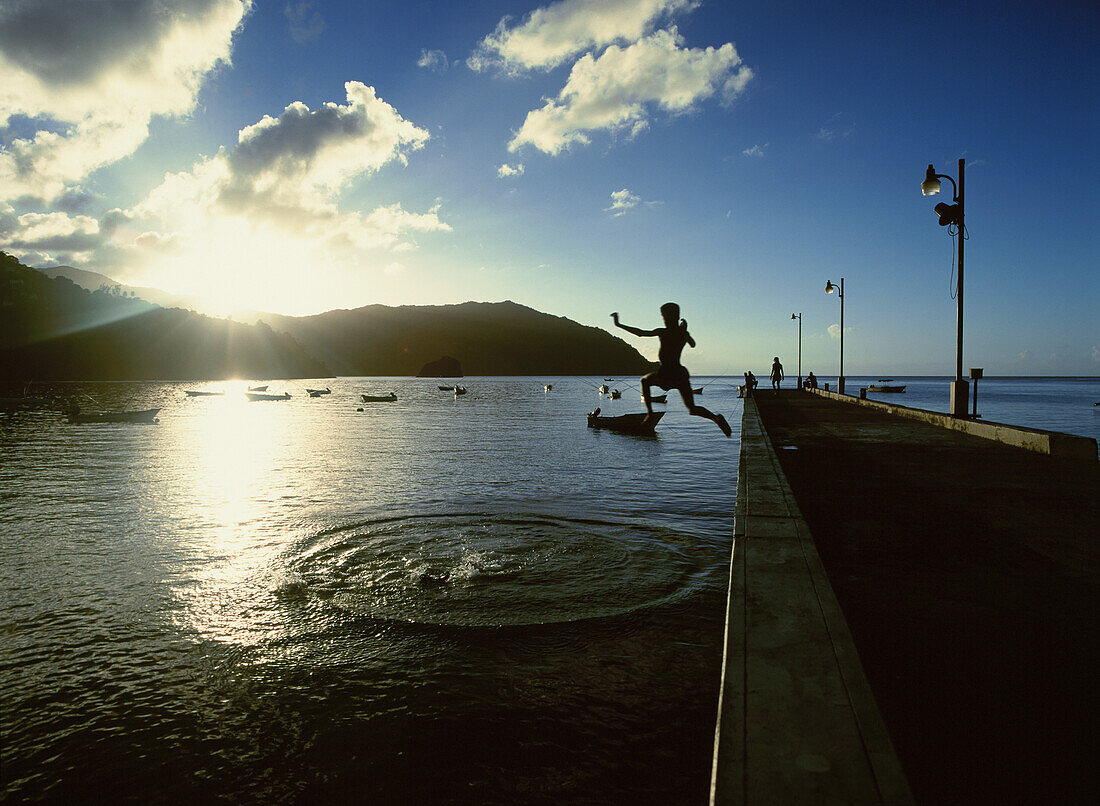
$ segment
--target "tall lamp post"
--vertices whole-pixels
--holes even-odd
[[[957,314],[956,367],[955,381],[951,385],[950,400],[950,414],[956,417],[968,417],[968,383],[963,377],[963,319],[964,255],[965,232],[964,223],[964,195],[965,161],[961,157],[958,161],[958,185],[950,175],[936,173],[933,165],[929,164],[926,171],[926,176],[921,186],[923,196],[929,196],[939,194],[941,187],[940,179],[948,179],[952,183],[954,190],[953,205],[942,202],[935,205],[934,211],[939,217],[940,226],[954,225],[959,233],[958,254]]]
[[[798,374],[797,389],[802,390],[801,358],[802,325],[802,314],[800,313],[796,314],[792,313],[791,318],[793,320],[798,319]]]
[[[839,286],[828,280],[825,287],[825,292],[829,294],[837,292],[840,300],[840,363],[838,381],[838,392],[844,395],[845,387],[845,381],[843,364],[844,350],[844,284],[844,278],[841,277]]]

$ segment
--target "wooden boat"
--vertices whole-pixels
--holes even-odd
[[[615,389],[610,392],[610,399],[621,399],[622,394],[620,390]]]
[[[266,392],[268,389],[268,385],[263,385],[261,386],[249,387],[248,390],[250,392]]]
[[[77,409],[68,413],[68,422],[81,424],[88,423],[153,423],[158,422],[156,416],[160,409],[155,408],[139,411],[115,411],[81,412]]]
[[[652,395],[650,399],[652,403],[667,404],[667,394],[663,394],[661,395]],[[644,403],[644,395],[641,398]]]
[[[454,386],[446,386],[440,385],[436,388],[441,391],[448,391],[453,392],[455,388]]]
[[[463,387],[459,386],[454,386],[454,392],[455,396],[463,395],[467,394],[467,389]]]
[[[872,384],[867,387],[868,392],[891,393],[904,393],[907,385],[899,385],[889,383],[895,379],[879,379],[877,384]]]
[[[310,389],[306,390],[310,397],[319,397],[324,395],[331,394],[331,389],[326,387],[324,390]]]
[[[393,402],[397,400],[396,392],[392,392],[387,395],[378,396],[363,394],[360,395],[363,402]]]
[[[608,394],[610,390],[606,384],[598,387],[598,391],[600,395]]]
[[[291,397],[288,393],[278,394],[280,395],[273,394],[250,392],[246,392],[245,395],[251,401],[270,401],[287,400]]]
[[[224,391],[207,391],[185,390],[185,394],[189,397],[212,396],[224,396]]]
[[[589,428],[613,430],[626,433],[643,434],[654,434],[657,423],[666,413],[662,411],[654,412],[651,416],[644,413],[634,413],[611,417],[599,416],[602,409],[598,408],[587,415],[587,424]]]
[[[544,387],[544,392],[548,392],[552,390],[553,387],[552,384],[545,384]]]

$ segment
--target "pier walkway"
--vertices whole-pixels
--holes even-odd
[[[1095,459],[1061,458],[1015,447],[832,395],[760,391],[745,406],[723,690],[713,787],[716,803],[786,802],[795,803],[1075,803],[1093,802],[1098,789],[1095,753],[1098,594],[1100,590],[1100,464]]]

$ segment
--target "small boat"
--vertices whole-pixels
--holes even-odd
[[[287,400],[291,397],[289,393],[277,394],[272,394],[252,392],[246,392],[245,395],[251,401],[270,401]]]
[[[655,395],[650,397],[651,403],[667,404],[667,394],[663,394],[661,395]],[[644,395],[641,398],[644,403]]]
[[[696,388],[692,389],[693,394],[695,395],[699,395],[703,393],[703,389],[701,386],[700,388]]]
[[[544,387],[544,392],[548,392],[552,390],[553,387],[552,384],[545,384]]]
[[[185,394],[189,397],[212,396],[224,396],[224,391],[205,391],[185,390]]]
[[[268,389],[268,385],[263,385],[261,386],[249,387],[248,390],[250,392],[266,392]]]
[[[463,395],[467,394],[467,389],[463,387],[459,386],[454,386],[454,392],[455,396]]]
[[[390,394],[377,396],[373,395],[361,394],[362,402],[393,402],[397,400],[396,392],[391,392]]]
[[[324,395],[331,394],[331,389],[326,387],[326,388],[321,390],[315,389],[306,389],[307,392],[310,397],[319,397]]]
[[[622,394],[620,390],[616,389],[610,392],[610,399],[620,399]]]
[[[613,382],[616,380],[613,378],[604,378],[604,381],[609,382]]]
[[[116,411],[80,412],[78,408],[68,412],[68,422],[81,424],[88,423],[154,423],[159,421],[156,416],[160,409],[156,408],[144,410]]]
[[[628,414],[612,417],[599,416],[602,409],[598,408],[587,415],[587,424],[589,428],[605,429],[628,433],[643,434],[653,434],[657,424],[665,412],[661,411],[655,412],[651,415],[644,413]]]
[[[907,385],[890,384],[895,379],[878,379],[878,383],[867,386],[867,392],[892,393],[904,393]]]
[[[445,386],[441,385],[436,388],[441,391],[448,391],[453,392],[455,388],[454,386]]]
[[[598,387],[598,391],[600,395],[608,394],[610,390],[606,384]]]

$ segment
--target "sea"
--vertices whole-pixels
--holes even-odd
[[[0,413],[0,771],[7,802],[502,804],[705,803],[709,786],[737,475],[741,378],[695,377],[700,404],[726,415],[735,431],[730,439],[671,395],[655,437],[588,429],[585,414],[643,411],[636,380],[588,377],[464,378],[465,396],[439,390],[440,380],[375,377],[268,381],[271,392],[289,391],[290,400],[248,402],[244,382],[36,384],[31,393],[78,402],[83,410],[161,408],[155,424],[69,424],[57,411],[20,409]],[[986,419],[1098,436],[1099,379],[983,379],[977,405]],[[946,411],[948,379],[909,378],[907,392],[889,400]],[[395,402],[362,403],[358,395],[392,392]],[[603,383],[623,391],[619,400],[598,393]],[[187,397],[186,389],[225,392],[221,396]],[[331,388],[331,394],[311,399],[305,388]]]

